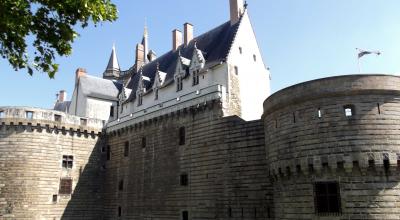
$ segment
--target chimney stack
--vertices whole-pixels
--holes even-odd
[[[79,78],[86,75],[86,69],[82,68],[78,68],[76,71],[76,79],[75,83],[78,83]]]
[[[136,49],[136,62],[135,60],[136,67],[136,72],[138,72],[143,65],[145,61],[145,53],[144,49],[145,49],[143,44],[137,44]]]
[[[193,32],[194,28],[193,25],[189,23],[185,23],[184,26],[184,43],[186,47],[192,39],[193,41],[194,33],[193,35],[194,30]]]
[[[178,47],[182,45],[182,32],[177,29],[176,29],[172,31],[173,35],[173,51],[175,51],[179,48]]]
[[[240,19],[244,12],[244,5],[243,0],[230,0],[230,21],[231,25],[233,25],[237,23]]]
[[[66,101],[67,98],[67,94],[65,90],[61,90],[59,93],[58,98],[58,102],[62,102]]]

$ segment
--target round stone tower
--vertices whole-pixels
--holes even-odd
[[[388,75],[349,75],[321,79],[298,84],[282,90],[274,94],[264,102],[263,120],[265,128],[266,154],[270,178],[273,183],[275,219],[400,219],[400,77]]]

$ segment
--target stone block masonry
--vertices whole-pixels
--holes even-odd
[[[103,123],[102,121],[80,118],[59,112],[32,108],[20,108],[9,107],[0,109],[0,219],[35,219],[91,219],[96,220],[101,218],[101,197],[100,180],[101,176],[100,161],[101,142],[99,138]],[[62,179],[72,180],[71,193],[63,194],[60,189]],[[70,156],[71,162],[64,164],[64,156]]]
[[[270,195],[270,185],[266,175],[267,169],[265,157],[263,126],[260,121],[246,122],[235,116],[222,118],[219,103],[215,103],[199,109],[183,110],[123,129],[107,134],[107,142],[110,148],[110,159],[104,163],[107,169],[104,184],[104,219],[117,219],[119,215],[124,219],[256,219],[272,219],[272,195]],[[181,140],[182,128],[185,132],[183,143]],[[129,148],[128,156],[125,147],[128,142]]]

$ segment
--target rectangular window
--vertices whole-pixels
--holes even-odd
[[[195,71],[193,71],[193,86],[200,84],[199,83],[199,70]]]
[[[4,118],[4,111],[0,111],[0,118]]]
[[[141,106],[143,103],[143,94],[139,94],[138,97],[138,106]]]
[[[179,145],[185,145],[186,136],[185,127],[181,127],[180,129],[179,127]]]
[[[62,167],[68,169],[72,169],[73,167],[73,156],[69,155],[63,155],[62,162]]]
[[[183,186],[187,186],[188,184],[188,175],[186,174],[181,174],[180,177],[180,185]]]
[[[315,208],[316,214],[317,214],[321,216],[327,215],[325,216],[334,215],[340,215],[341,211],[340,193],[339,184],[336,182],[316,182],[314,187],[315,193]]]
[[[80,121],[80,125],[83,126],[87,126],[87,119],[81,118]]]
[[[129,155],[129,142],[127,142],[129,141],[125,142],[124,147],[124,157],[128,157]]]
[[[52,197],[52,202],[55,203],[58,201],[58,195],[54,194]]]
[[[72,193],[72,179],[70,178],[62,178],[61,177],[60,182],[59,194],[66,195],[68,195]]]
[[[228,217],[232,217],[232,208],[230,207],[228,207]]]
[[[178,77],[176,78],[177,82],[177,91],[181,91],[183,88],[183,86],[182,77]]]
[[[33,119],[33,112],[31,111],[26,111],[25,114],[26,119]]]
[[[154,91],[155,93],[155,100],[158,100],[159,96],[159,89],[157,88],[156,87]]]
[[[119,186],[118,187],[119,191],[123,191],[124,187],[124,180],[120,180],[119,182]]]
[[[57,122],[61,122],[61,117],[62,119],[61,115],[54,115],[54,120]]]
[[[242,47],[239,47],[239,51],[241,55],[243,51],[242,48]]]
[[[354,111],[354,106],[352,105],[346,105],[348,106],[344,106],[344,112],[346,117],[351,117],[353,116],[355,112]]]
[[[239,70],[237,66],[234,67],[235,75],[238,75],[239,74]]]
[[[189,218],[189,216],[188,211],[182,211],[182,220],[188,220]]]
[[[142,137],[142,147],[143,149],[146,148],[146,137]]]
[[[122,208],[120,205],[118,208],[118,217],[121,217],[122,215]]]
[[[107,149],[105,150],[107,150],[107,154],[106,159],[109,161],[111,158],[111,149],[110,145],[107,145]]]
[[[114,117],[114,106],[110,106],[110,117]]]
[[[320,108],[318,108],[318,118],[322,118],[322,112]]]

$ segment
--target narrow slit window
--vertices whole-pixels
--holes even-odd
[[[52,201],[53,203],[57,203],[58,199],[58,195],[56,194],[55,193],[52,197]]]
[[[118,217],[121,217],[122,215],[122,208],[120,205],[118,208]]]
[[[114,106],[110,106],[110,117],[114,117]]]
[[[129,141],[125,142],[124,147],[124,157],[128,157],[129,155],[129,149],[130,151],[129,146],[129,142],[127,142]]]
[[[177,86],[177,91],[181,91],[183,88],[182,77],[178,77],[176,78]]]
[[[146,137],[142,137],[142,143],[141,144],[143,149],[146,148]]]
[[[31,111],[26,111],[25,113],[26,119],[33,119],[33,112]]]
[[[242,47],[239,47],[239,51],[241,55],[243,52],[243,51]]]
[[[159,89],[157,88],[156,87],[154,91],[155,93],[155,100],[158,100],[159,96]]]
[[[199,70],[195,70],[197,71],[193,71],[193,86],[200,84],[199,83]]]
[[[378,102],[377,105],[378,114],[381,114],[381,110],[380,105]]]
[[[230,207],[228,207],[228,217],[232,217],[232,208]]]
[[[239,75],[239,70],[238,66],[236,66],[234,67],[235,75]]]
[[[296,123],[296,114],[294,113],[292,113],[293,119],[293,123]]]
[[[258,61],[257,60],[257,57],[254,53],[253,58],[254,62]]]
[[[383,163],[384,169],[386,173],[390,171],[390,161],[389,156],[386,152],[384,155],[383,153]]]
[[[124,180],[123,179],[119,181],[119,183],[118,187],[119,191],[123,191],[124,187]]]
[[[186,134],[185,127],[180,127],[179,130],[179,145],[185,145],[186,139]]]
[[[139,94],[138,95],[138,106],[141,106],[143,103],[143,94],[141,93]]]
[[[338,215],[341,213],[340,191],[339,184],[336,182],[318,182],[314,184],[315,196],[314,198],[315,202],[315,207],[317,215],[321,216]]]
[[[111,149],[110,145],[107,145],[106,152],[107,150],[107,155],[106,158],[108,162],[111,158]]]
[[[320,108],[318,108],[318,113],[317,111],[318,115],[318,118],[322,118],[322,112]]]

